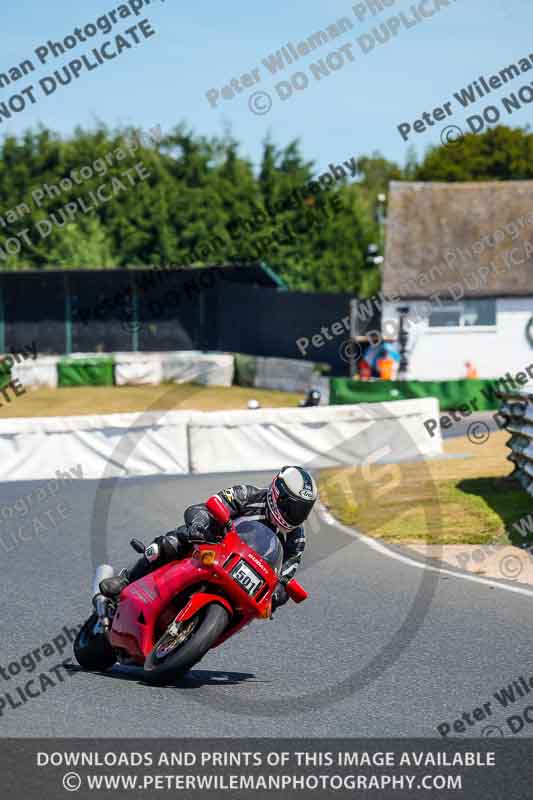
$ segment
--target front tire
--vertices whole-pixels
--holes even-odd
[[[229,615],[226,609],[217,603],[212,603],[207,608],[203,609],[189,622],[194,624],[187,639],[180,644],[174,649],[165,654],[165,646],[169,636],[167,630],[146,658],[144,668],[146,682],[155,685],[163,685],[173,681],[182,676],[201,660],[221,635],[229,623]],[[189,623],[181,623],[185,626]]]
[[[98,617],[95,612],[86,622],[78,633],[74,643],[74,654],[79,664],[85,669],[91,671],[104,671],[113,666],[116,660],[113,650],[103,633],[94,634],[93,630],[98,621]]]

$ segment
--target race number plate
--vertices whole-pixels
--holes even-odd
[[[262,579],[251,569],[245,561],[241,559],[233,569],[231,573],[234,580],[238,583],[251,595],[255,594],[255,593],[263,583]]]

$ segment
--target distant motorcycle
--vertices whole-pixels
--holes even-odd
[[[220,645],[255,619],[269,619],[272,613],[272,596],[276,588],[283,559],[283,551],[279,538],[267,526],[255,521],[241,521],[236,530],[227,508],[217,496],[212,496],[205,505],[227,534],[218,543],[196,545],[188,558],[162,566],[125,588],[117,601],[104,597],[99,590],[99,581],[113,574],[112,568],[104,565],[97,570],[93,592],[95,611],[83,626],[74,642],[74,653],[79,665],[88,670],[104,671],[117,663],[142,666],[147,682],[160,685],[176,680],[198,663],[209,650]],[[285,586],[290,598],[299,604],[309,596],[294,578]],[[144,552],[145,546],[137,540],[132,540],[131,544],[137,552]]]

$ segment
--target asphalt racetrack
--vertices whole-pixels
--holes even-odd
[[[90,612],[91,559],[90,534],[97,481],[72,481],[60,493],[71,514],[60,526],[2,552],[1,585],[1,728],[3,736],[167,736],[301,736],[423,736],[438,736],[436,725],[453,720],[492,699],[491,716],[468,727],[464,735],[479,736],[488,724],[502,725],[510,711],[498,710],[492,693],[520,676],[531,676],[531,620],[533,613],[533,593],[520,593],[416,567],[378,551],[323,521],[312,525],[304,565],[298,576],[311,595],[301,606],[290,604],[279,610],[272,621],[259,621],[206,657],[181,683],[165,688],[152,688],[142,683],[138,669],[115,668],[108,674],[91,674],[75,669],[61,682],[54,678],[40,692],[38,677],[71,653],[71,645],[62,656],[48,653],[33,672],[24,655],[54,639],[64,627],[83,622]],[[147,540],[181,522],[182,509],[225,485],[243,481],[264,483],[265,474],[124,479],[113,490],[109,519],[109,559],[118,568],[136,557],[128,543],[131,536]],[[0,505],[4,506],[47,482],[5,483],[0,487]],[[33,677],[32,698],[21,699],[16,690]]]

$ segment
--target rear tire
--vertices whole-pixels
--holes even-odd
[[[74,643],[74,654],[78,662],[84,669],[92,671],[105,671],[115,664],[116,660],[113,650],[106,637],[102,634],[94,634],[93,629],[98,621],[98,617],[95,612],[86,622],[78,633]]]
[[[153,685],[163,685],[173,681],[182,676],[196,664],[200,661],[221,635],[229,623],[229,615],[226,609],[217,603],[213,603],[199,612],[202,616],[189,638],[167,656],[163,658],[157,656],[157,651],[166,634],[160,639],[146,659],[144,667],[146,681]]]

